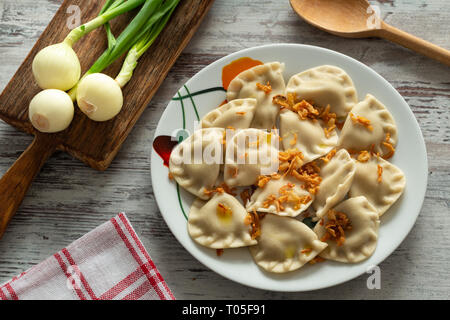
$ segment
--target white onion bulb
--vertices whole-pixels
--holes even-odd
[[[32,68],[35,79],[40,88],[45,89],[58,89],[63,91],[67,91],[76,85],[80,78],[81,74],[81,67],[78,57],[72,48],[72,47],[65,43],[54,44],[41,50],[35,57],[32,64]]]
[[[37,94],[31,101],[29,107],[29,118],[32,124],[38,131],[46,133],[53,133],[62,131],[68,128],[74,116],[74,106],[71,98],[66,92],[55,89],[47,89]]]
[[[123,96],[122,91],[118,83],[110,77],[101,73],[96,73],[86,76],[79,84],[77,90],[77,103],[82,112],[86,114],[91,119],[95,121],[106,121],[111,119],[119,113],[123,105]]]

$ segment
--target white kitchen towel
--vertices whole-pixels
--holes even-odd
[[[110,300],[114,299],[133,300],[174,300],[174,297],[124,213],[120,214],[82,237],[36,266],[0,286],[0,300]]]

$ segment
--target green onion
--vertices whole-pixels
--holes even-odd
[[[141,29],[145,30],[146,23],[150,20],[152,15],[157,11],[163,1],[164,0],[147,0],[138,13],[117,39],[115,39],[109,27],[107,27],[108,41],[108,48],[97,60],[86,73],[83,77],[69,92],[69,94],[74,102],[76,100],[77,90],[78,86],[84,78],[91,74],[100,73],[111,64],[119,57],[130,49],[133,44],[134,39],[139,35]],[[114,5],[112,4],[106,3],[106,5]]]
[[[78,83],[78,84],[88,75],[101,72],[125,53],[130,50],[132,46],[136,43],[136,39],[140,39],[150,31],[154,25],[158,23],[167,13],[171,12],[179,1],[180,0],[147,0],[138,13],[117,39],[114,39],[114,44],[109,43],[109,47],[97,60]],[[77,84],[70,90],[69,94],[74,101],[76,98]],[[107,37],[111,40],[113,38],[112,33],[107,32],[111,34]]]
[[[40,132],[51,133],[59,132],[65,130],[70,124],[74,116],[74,106],[73,102],[67,93],[63,91],[55,89],[46,89],[37,94],[31,101],[29,107],[29,119],[33,126]]]
[[[115,80],[117,81],[120,87],[124,87],[128,83],[132,76],[133,72],[137,65],[139,59],[149,48],[154,42],[163,29],[167,23],[172,14],[180,0],[174,0],[172,1],[166,1],[167,8],[163,10],[164,14],[160,19],[153,27],[140,37],[137,43],[132,47],[128,53],[121,70]]]
[[[92,66],[85,75],[101,72],[131,48],[136,38],[140,35],[141,31],[146,30],[152,26],[150,25],[153,16],[160,6],[163,0],[147,0],[139,12],[136,16],[125,29],[116,40],[116,44],[112,48],[108,48]]]
[[[81,111],[94,121],[106,121],[111,119],[119,113],[123,105],[123,98],[122,87],[126,85],[131,77],[140,57],[148,50],[165,26],[180,0],[106,0],[97,18],[71,31],[63,42],[43,49],[36,56],[33,62],[33,73],[38,84],[44,90],[33,99],[29,107],[30,120],[36,129],[43,132],[57,132],[67,129],[73,117],[73,102],[75,98]],[[108,47],[80,80],[81,68],[78,57],[71,47],[79,40],[93,30],[103,25],[105,26],[108,43]],[[108,22],[115,17],[136,8],[143,5],[138,13],[116,40]],[[99,73],[128,51],[122,68],[116,80],[106,75]],[[64,91],[70,90],[69,95]]]
[[[56,89],[64,91],[69,90],[77,84],[81,75],[81,67],[79,59],[72,47],[75,43],[88,33],[106,23],[119,15],[129,11],[143,4],[147,0],[118,0],[114,1],[108,0],[102,10],[101,15],[87,23],[80,26],[72,30],[68,35],[63,42],[49,46],[39,51],[33,60],[32,69],[34,77],[39,87],[43,89]]]
[[[86,114],[89,118],[95,121],[108,121],[119,113],[123,104],[123,96],[121,88],[129,81],[137,64],[139,58],[148,50],[167,23],[175,8],[181,0],[147,0],[138,13],[117,39],[113,35],[109,26],[105,24],[108,41],[108,47],[106,50],[90,68],[76,86],[71,89],[69,94],[72,99],[77,101],[78,106],[82,112]],[[99,73],[101,72],[128,51],[128,53],[121,71],[116,80],[106,75]],[[108,1],[105,6],[106,13],[118,2]]]
[[[120,1],[108,0],[105,4],[101,11],[101,14],[96,18],[87,23],[80,26],[72,30],[66,38],[64,42],[71,46],[83,37],[95,29],[103,25],[119,15],[130,11],[143,4],[147,0],[136,0]]]
[[[99,15],[101,15],[106,11],[110,9],[113,9],[121,4],[127,0],[108,0],[103,7],[100,12]],[[111,27],[109,22],[108,21],[105,25],[104,24],[107,35],[108,43],[108,48],[110,49],[115,45],[116,41],[116,40],[113,34],[112,35]]]

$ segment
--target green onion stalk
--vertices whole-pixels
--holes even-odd
[[[60,132],[68,128],[74,116],[74,104],[72,99],[65,91],[71,89],[79,81],[81,74],[81,67],[78,57],[72,48],[73,45],[88,33],[106,23],[106,30],[112,35],[109,25],[109,21],[115,17],[138,7],[148,0],[107,0],[100,12],[98,17],[87,23],[71,31],[62,43],[56,44],[45,48],[39,52],[33,60],[32,71],[37,83],[43,90],[34,97],[30,103],[28,112],[30,121],[36,130],[46,133]],[[113,39],[108,39],[112,47],[114,44]]]
[[[118,6],[127,0],[108,0],[100,12],[99,15],[103,14],[106,11],[113,8]],[[113,33],[112,35],[111,27],[109,22],[108,22],[104,24],[107,35],[108,44],[108,48],[111,49],[113,45],[115,45],[116,40],[115,39]]]
[[[179,0],[148,0],[146,2],[140,11],[118,38],[114,40],[114,45],[110,46],[109,47],[90,68],[85,75],[102,72],[106,68],[119,58],[125,53],[130,50],[133,45],[143,36],[149,32],[155,24],[168,13],[178,4]]]
[[[140,40],[131,48],[126,57],[121,70],[115,80],[122,88],[129,82],[138,63],[139,58],[147,51],[157,38],[158,36],[164,28],[180,0],[176,0],[171,3],[172,7],[165,16],[162,17],[154,26],[154,27],[141,36]]]
[[[180,0],[147,0],[138,13],[117,39],[113,35],[109,26],[105,25],[108,41],[108,48],[91,67],[77,84],[68,92],[73,101],[76,100],[80,110],[86,114],[89,118],[95,121],[108,121],[119,113],[123,104],[123,99],[122,88],[129,82],[141,56],[150,48],[167,23]],[[116,79],[109,77],[101,72],[126,53],[127,54],[121,70]]]
[[[89,22],[82,25],[72,30],[66,37],[63,42],[49,46],[41,50],[35,57],[32,64],[32,69],[35,80],[41,89],[56,89],[66,91],[70,89],[79,81],[81,74],[81,66],[78,57],[72,48],[74,44],[86,35],[95,29],[103,25],[112,19],[135,8],[150,0],[108,0],[105,4],[100,15]]]

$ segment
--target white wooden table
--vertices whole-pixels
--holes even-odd
[[[307,299],[311,298],[386,299],[394,298],[409,299],[450,298],[450,116],[450,68],[383,40],[373,39],[354,40],[338,38],[307,25],[294,14],[287,0],[217,0],[200,29],[183,53],[138,123],[109,169],[105,172],[96,172],[64,153],[54,155],[38,176],[0,243],[0,283],[5,281],[44,259],[107,220],[120,211],[125,211],[177,299]],[[264,44],[281,42],[316,45],[338,51],[362,61],[386,78],[402,95],[410,105],[422,129],[427,145],[429,164],[429,184],[423,208],[415,226],[407,238],[393,254],[381,264],[381,290],[369,290],[366,285],[368,274],[339,286],[307,293],[278,293],[253,289],[232,282],[214,273],[195,260],[177,241],[166,226],[156,205],[151,184],[149,159],[154,130],[167,103],[181,85],[197,72],[220,57],[241,49]],[[0,0],[0,91],[4,88],[58,8],[60,0]],[[372,3],[380,5],[382,18],[389,23],[446,48],[450,50],[450,3],[446,0],[385,0]],[[0,174],[5,172],[31,141],[31,137],[0,122]]]

